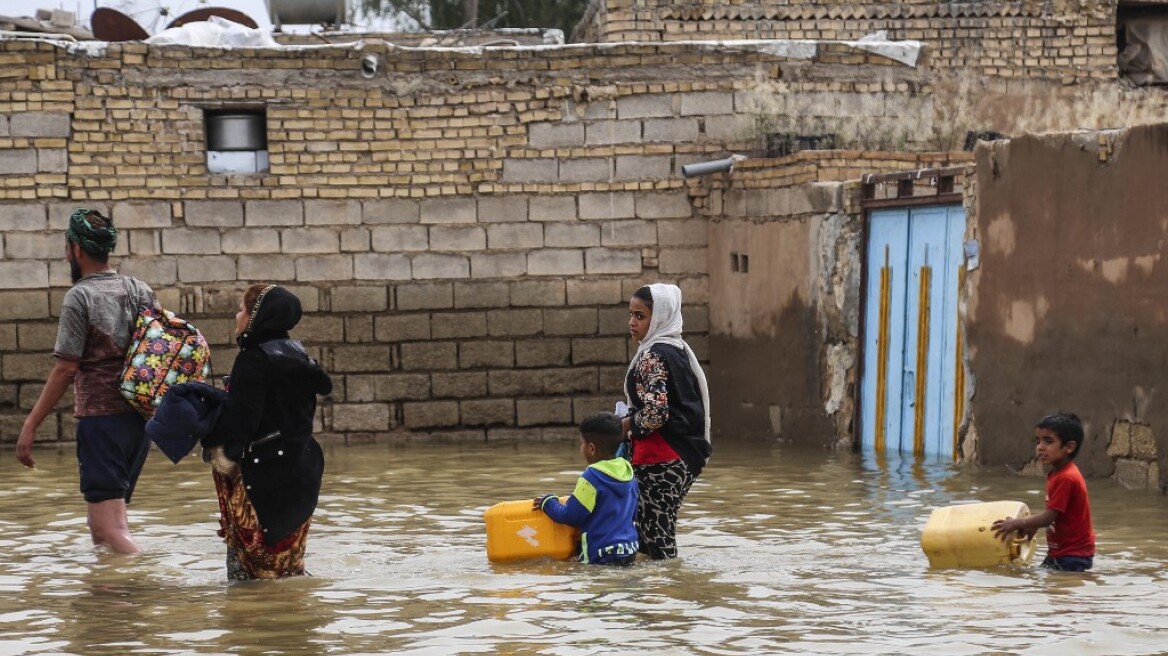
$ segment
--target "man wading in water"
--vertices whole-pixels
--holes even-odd
[[[87,521],[94,544],[128,555],[140,552],[130,534],[126,510],[151,444],[145,433],[145,421],[119,392],[118,383],[131,337],[135,309],[127,295],[157,304],[153,291],[143,282],[121,276],[109,266],[108,257],[117,244],[117,231],[111,220],[94,210],[78,209],[71,215],[66,235],[66,254],[74,285],[63,298],[54,353],[56,360],[40,396],[24,422],[17,444],[17,459],[28,468],[36,468],[31,452],[36,430],[66,392],[70,383],[74,384],[77,453],[80,473],[80,489],[87,503]]]

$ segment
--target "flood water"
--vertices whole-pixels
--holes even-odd
[[[152,452],[131,511],[132,530],[146,552],[135,559],[96,553],[89,543],[72,451],[40,448],[37,472],[21,470],[9,450],[0,454],[0,654],[429,654],[480,653],[576,655],[630,653],[681,654],[1160,654],[1168,652],[1168,500],[1155,493],[1128,493],[1109,481],[1089,481],[1099,551],[1093,573],[1072,574],[1010,568],[987,571],[930,571],[918,541],[931,508],[963,501],[1021,500],[1041,510],[1043,481],[999,471],[965,471],[855,455],[723,442],[683,508],[679,540],[682,558],[619,569],[546,561],[500,566],[487,563],[482,513],[493,502],[570,491],[582,466],[576,443],[485,447],[421,444],[329,448],[323,497],[308,542],[310,578],[227,584],[223,569],[224,546],[216,536],[217,506],[208,470],[194,457],[176,466]]]

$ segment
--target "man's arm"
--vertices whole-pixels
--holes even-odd
[[[17,444],[16,454],[19,461],[27,467],[36,467],[31,454],[36,430],[60,400],[73,382],[79,368],[79,361],[57,358],[37,401],[24,422]]]

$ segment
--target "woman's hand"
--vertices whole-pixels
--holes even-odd
[[[210,455],[210,460],[213,470],[223,475],[228,476],[233,475],[238,467],[237,463],[231,460],[225,455],[223,447],[217,446],[209,449]]]

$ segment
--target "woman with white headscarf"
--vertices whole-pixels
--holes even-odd
[[[692,350],[682,338],[681,291],[677,286],[657,283],[638,289],[629,301],[629,331],[639,345],[626,373],[625,390],[629,413],[624,419],[624,426],[631,439],[633,467],[639,490],[639,501],[635,519],[641,550],[653,559],[676,558],[676,522],[681,503],[707,461],[711,452],[708,387],[704,373]]]

